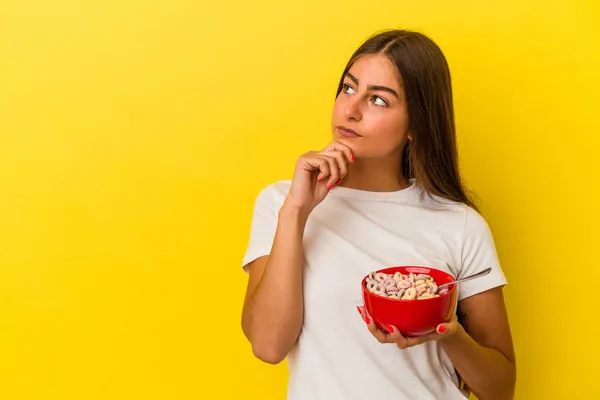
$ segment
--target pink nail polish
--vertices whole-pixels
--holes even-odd
[[[365,315],[365,321],[368,325],[369,323],[370,325],[371,321],[368,315]]]
[[[355,159],[354,155],[351,155],[351,161],[354,162],[355,160]]]
[[[437,330],[439,332],[437,333],[444,334],[447,330],[447,329],[444,325],[440,325]]]
[[[328,186],[328,190],[331,190],[333,188],[334,184],[332,184]]]

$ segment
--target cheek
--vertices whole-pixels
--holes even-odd
[[[334,118],[338,119],[343,116],[344,113],[343,112],[344,110],[343,101],[339,98],[335,101],[333,109],[333,114]]]
[[[407,134],[408,128],[408,119],[402,115],[385,115],[374,115],[368,121],[370,136],[379,138],[392,143],[400,143]]]

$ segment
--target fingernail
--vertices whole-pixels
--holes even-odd
[[[446,326],[442,325],[440,325],[439,327],[438,325],[437,332],[440,334],[444,334],[447,330]]]
[[[351,161],[354,162],[355,160],[355,159],[354,155],[351,155]]]
[[[357,308],[357,311],[360,312],[358,313],[362,315],[362,312],[360,306],[355,307]]]
[[[388,325],[387,328],[390,333],[393,333],[394,331],[394,327],[392,325]]]
[[[336,185],[338,185],[344,180],[340,178],[336,183]]]
[[[331,190],[333,188],[334,184],[332,184],[328,186],[328,190]]]
[[[318,182],[322,182],[324,179],[325,178],[320,178],[319,177]]]
[[[370,324],[371,322],[370,317],[367,315],[365,315],[365,320],[366,324]]]

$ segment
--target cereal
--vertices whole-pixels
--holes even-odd
[[[449,292],[449,288],[445,287],[439,290],[436,282],[430,275],[424,274],[416,274],[412,273],[405,275],[399,272],[392,274],[388,274],[380,272],[371,272],[366,279],[366,287],[368,291],[377,295],[393,299],[408,300],[419,300],[433,298],[441,296]]]
[[[383,286],[388,290],[392,288],[396,288],[396,283],[393,279],[389,279],[385,281],[384,280]]]
[[[412,287],[412,283],[410,281],[406,280],[402,280],[397,283],[397,288],[400,289],[406,289]]]
[[[415,288],[411,287],[406,290],[402,298],[400,299],[411,300],[412,300],[416,298],[417,297],[417,293]]]
[[[418,289],[422,290],[426,290],[427,288],[427,284],[423,283],[424,284],[419,284],[415,283],[415,287]]]

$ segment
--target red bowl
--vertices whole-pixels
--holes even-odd
[[[433,332],[439,324],[448,321],[453,314],[457,296],[456,284],[451,285],[447,293],[438,297],[419,300],[406,300],[386,298],[369,292],[366,287],[367,275],[361,282],[365,307],[377,326],[384,332],[388,332],[387,326],[392,325],[399,329],[404,336],[419,336]],[[428,267],[416,266],[397,266],[375,271],[390,274],[398,272],[407,275],[411,272],[415,274],[429,274],[438,285],[456,280],[451,275],[443,271]]]

